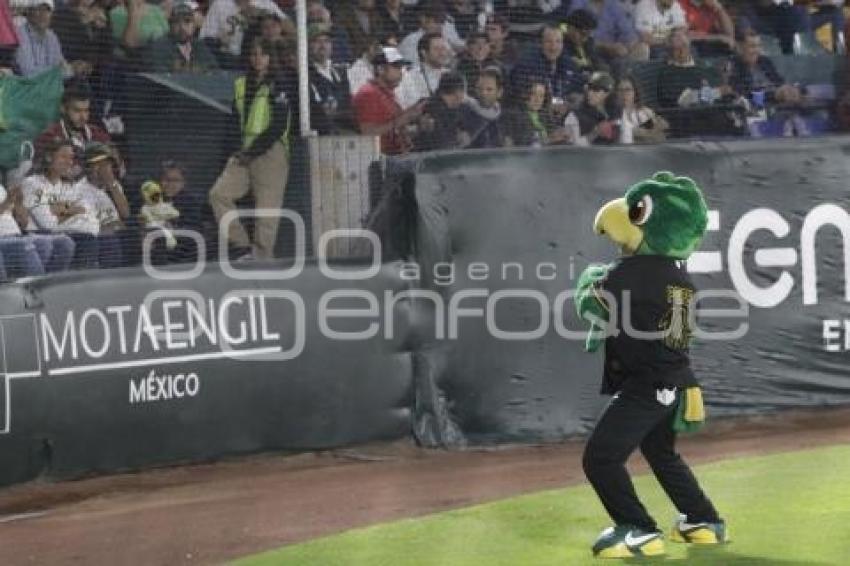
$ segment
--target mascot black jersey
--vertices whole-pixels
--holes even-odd
[[[638,379],[661,385],[687,387],[696,385],[688,354],[691,335],[691,311],[695,289],[681,261],[658,255],[637,255],[620,258],[611,268],[601,287],[613,300],[616,310],[616,332],[605,340],[605,366],[602,393],[612,394],[619,390],[625,379]]]

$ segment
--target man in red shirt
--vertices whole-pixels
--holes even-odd
[[[396,47],[380,47],[372,62],[375,68],[375,78],[368,82],[353,96],[352,103],[361,134],[381,136],[381,152],[390,155],[396,155],[409,152],[412,147],[411,139],[406,127],[420,116],[427,99],[420,101],[404,111],[397,102],[394,91],[401,81],[403,74],[403,68],[407,63]]]
[[[688,25],[688,34],[699,55],[703,57],[730,53],[735,48],[733,21],[718,0],[679,0],[679,4],[685,13]]]

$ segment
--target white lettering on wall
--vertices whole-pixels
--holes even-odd
[[[196,373],[165,375],[158,375],[152,369],[147,377],[129,380],[129,400],[130,404],[158,402],[197,396],[200,386],[199,378]]]

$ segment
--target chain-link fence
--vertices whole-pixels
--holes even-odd
[[[305,223],[307,254],[315,251],[321,235],[329,230],[361,228],[378,193],[383,161],[409,152],[538,146],[655,143],[680,137],[806,135],[835,130],[850,122],[843,86],[844,5],[759,7],[736,1],[697,3],[686,0],[494,0],[309,0],[160,0],[0,0],[0,165],[5,173],[0,218],[0,274],[5,280],[75,268],[104,268],[220,259],[259,260],[296,254],[296,224],[276,217],[282,208],[295,212]],[[337,238],[319,252],[337,256],[357,253],[353,239]]]

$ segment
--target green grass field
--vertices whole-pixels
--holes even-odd
[[[239,566],[302,565],[394,565],[430,565],[437,566],[500,565],[565,566],[618,562],[593,559],[588,548],[608,519],[588,485],[534,494],[420,518],[378,525],[279,549],[239,560]],[[850,565],[850,445],[726,461],[696,468],[699,479],[729,523],[732,542],[724,547],[696,548],[666,541],[668,556],[663,559],[634,559],[626,561],[636,563],[677,562],[690,565]],[[647,475],[636,479],[637,489],[657,520],[667,528],[676,513],[653,478]]]

